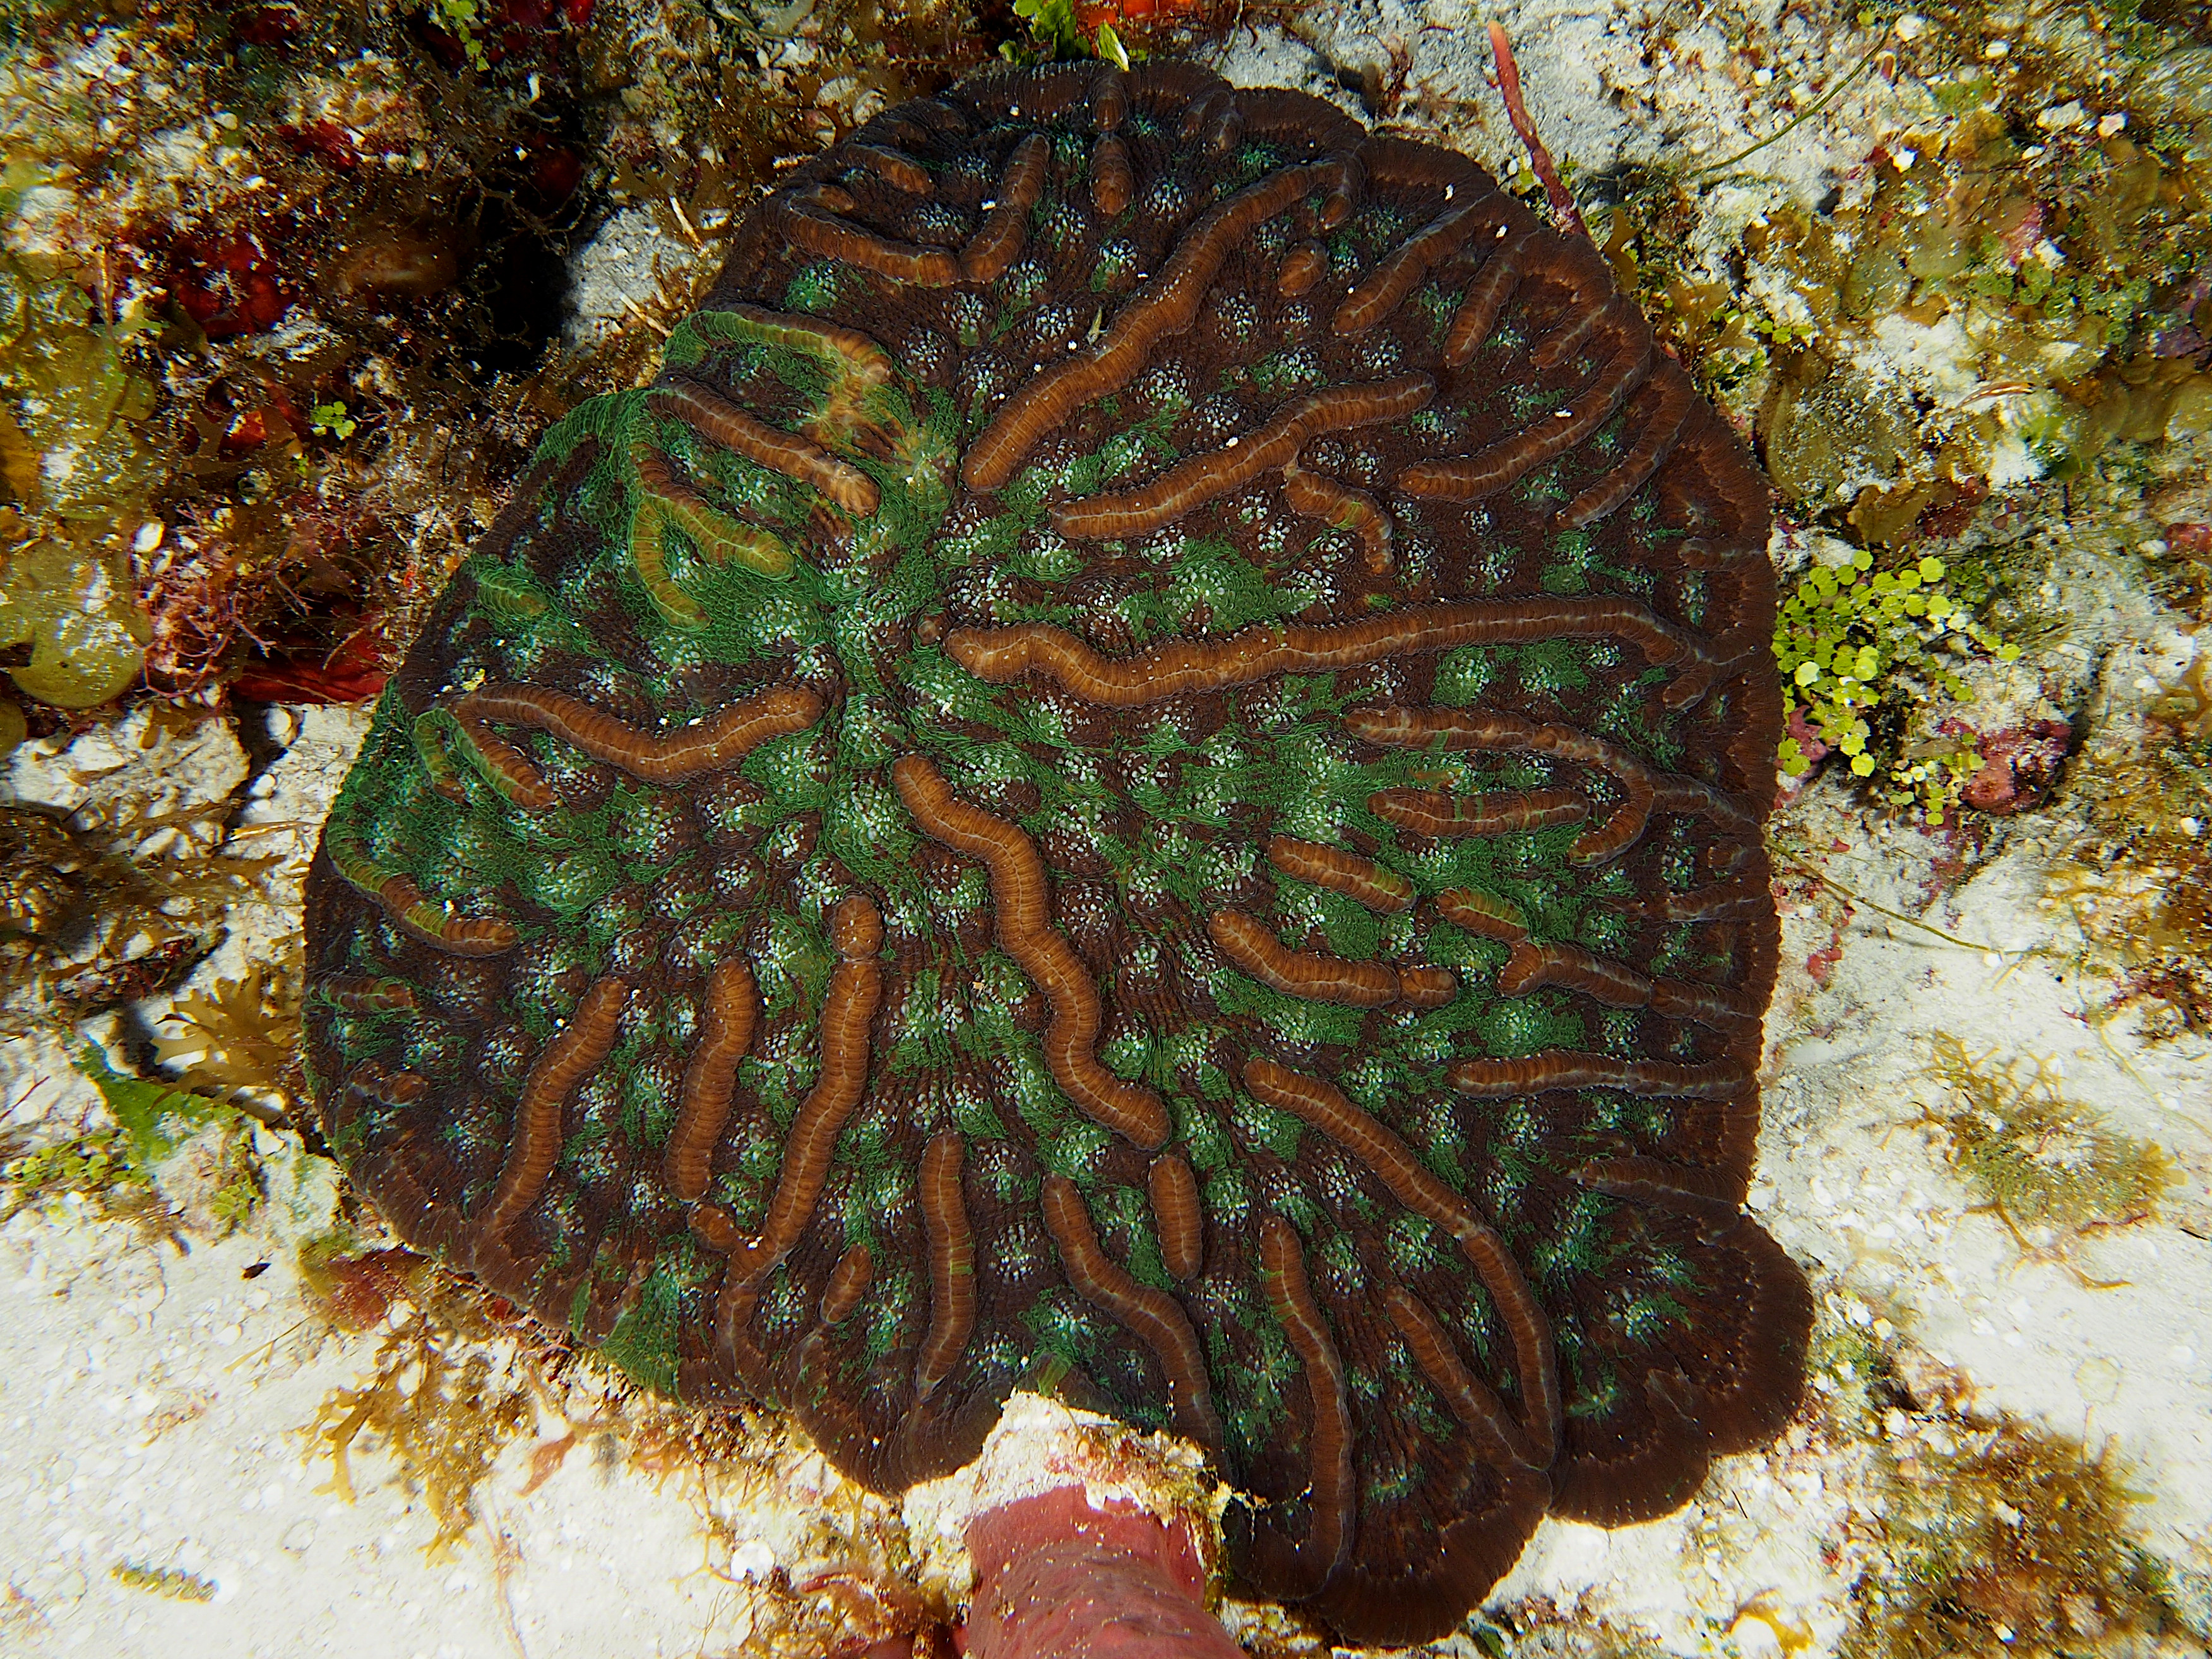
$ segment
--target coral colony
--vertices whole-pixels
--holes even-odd
[[[1222,1522],[1231,1578],[1363,1643],[1407,1643],[1457,1626],[1547,1513],[1616,1525],[1681,1504],[1713,1456],[1771,1435],[1796,1401],[1812,1309],[1800,1272],[1741,1209],[1756,1141],[1760,1031],[1778,948],[1762,838],[1780,716],[1765,485],[1583,240],[1562,238],[1460,155],[1367,131],[1316,100],[1157,64],[991,72],[881,115],[790,175],[741,228],[724,275],[646,389],[593,399],[553,428],[510,508],[456,575],[384,697],[308,882],[309,1056],[330,1141],[398,1232],[687,1402],[776,1401],[855,1480],[892,1492],[967,1462],[1018,1388],[1188,1437],[1233,1493]]]

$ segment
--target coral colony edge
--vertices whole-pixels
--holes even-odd
[[[775,1402],[852,1478],[891,1492],[968,1462],[1018,1387],[1188,1437],[1234,1494],[1222,1521],[1231,1579],[1363,1643],[1413,1642],[1455,1627],[1549,1513],[1618,1525],[1684,1503],[1711,1457],[1771,1436],[1796,1402],[1812,1310],[1802,1273],[1741,1209],[1759,1125],[1758,1061],[1778,944],[1763,841],[1779,712],[1765,484],[1583,240],[1560,237],[1459,155],[1368,132],[1325,103],[1167,64],[993,71],[881,115],[793,173],[739,228],[726,270],[647,389],[593,399],[564,420],[410,650],[329,819],[307,887],[310,1067],[330,1142],[398,1232],[688,1403]]]

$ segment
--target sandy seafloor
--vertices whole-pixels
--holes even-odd
[[[2071,829],[2063,804],[2002,823],[1989,855],[1930,905],[1941,841],[1869,811],[1826,779],[1784,806],[1780,834],[1860,897],[1931,924],[1942,935],[1785,879],[1784,975],[1768,1024],[1765,1134],[1751,1206],[1810,1273],[1821,1302],[1820,1357],[1803,1412],[1773,1448],[1723,1462],[1695,1502],[1670,1519],[1617,1532],[1547,1522],[1490,1604],[1503,1626],[1543,1626],[1577,1648],[1742,1655],[1834,1651],[1857,1614],[1851,1592],[1891,1541],[1878,1463],[2001,1419],[2108,1450],[2135,1501],[2126,1524],[2186,1622],[2155,1644],[2170,1659],[2202,1650],[2212,1610],[2212,1079],[2200,1039],[2144,1040],[2046,895],[2051,858]],[[641,1455],[642,1407],[614,1412],[586,1374],[541,1397],[476,1497],[477,1523],[451,1548],[429,1552],[434,1517],[378,1449],[356,1449],[349,1502],[305,1435],[325,1397],[370,1375],[380,1335],[330,1332],[302,1304],[293,1247],[330,1225],[333,1176],[284,1133],[262,1133],[265,1200],[245,1230],[179,1249],[67,1203],[23,1209],[0,1230],[0,1651],[35,1654],[641,1656],[739,1650],[762,1605],[746,1586],[837,1561],[836,1537],[895,1532],[895,1511],[864,1506],[801,1447],[764,1440],[754,1462],[705,1467]],[[266,732],[149,738],[143,713],[116,731],[18,750],[3,786],[12,800],[69,809],[94,792],[157,791],[176,804],[230,800],[234,843],[290,861],[191,983],[203,987],[281,951],[313,831],[365,726],[365,710],[277,710]],[[1925,1115],[1948,1098],[1929,1066],[1936,1032],[2062,1073],[2067,1098],[2170,1157],[2176,1178],[2151,1218],[2043,1249],[2027,1249],[1962,1185]],[[1676,19],[1672,59],[1649,63],[1640,7],[1598,0],[1542,0],[1508,10],[1534,110],[1554,149],[1588,175],[1672,144],[1729,149],[1780,124]],[[2075,619],[2062,647],[2023,663],[1991,694],[2078,715],[2088,757],[2139,727],[2146,701],[2186,671],[2197,644],[2147,595],[2122,546],[2028,483],[2020,498],[2058,545],[2046,599]],[[1510,157],[1474,12],[1437,0],[1421,13],[1384,3],[1310,13],[1304,41],[1269,30],[1241,35],[1225,65],[1236,80],[1336,87],[1401,49],[1433,107],[1476,112],[1450,132],[1489,162]],[[1745,216],[1791,198],[1813,205],[1911,109],[1909,91],[1871,76],[1765,153],[1759,185],[1709,193],[1705,212]],[[9,1127],[97,1121],[98,1099],[51,1040],[22,1038],[0,1054]],[[1864,41],[1822,41],[1769,9],[1732,16],[1800,71],[1828,75]],[[1868,1353],[1944,1412],[1863,1409]],[[155,1595],[115,1577],[118,1564],[192,1575],[206,1600]],[[581,257],[602,290],[623,260],[604,246]],[[1807,965],[1833,943],[1824,983]],[[532,1456],[575,1431],[565,1455]]]

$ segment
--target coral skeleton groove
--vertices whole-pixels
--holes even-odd
[[[852,1245],[839,1258],[825,1279],[817,1317],[826,1326],[839,1326],[854,1311],[870,1285],[873,1272],[873,1254],[866,1243]]]
[[[1193,107],[1181,125],[1181,137],[1196,140],[1200,151],[1209,155],[1220,156],[1235,148],[1243,132],[1243,118],[1234,93],[1225,88]]]
[[[515,928],[502,918],[460,915],[426,898],[413,877],[385,869],[371,862],[343,834],[325,836],[325,851],[334,869],[357,891],[376,901],[407,934],[441,951],[464,957],[500,956],[513,948],[520,937]]]
[[[1220,1424],[1212,1407],[1211,1384],[1200,1346],[1181,1305],[1163,1291],[1139,1284],[1103,1253],[1083,1200],[1073,1182],[1060,1175],[1046,1176],[1041,1194],[1043,1218],[1073,1285],[1083,1297],[1138,1334],[1155,1358],[1164,1377],[1176,1430],[1211,1450],[1220,1445]]]
[[[926,168],[915,158],[889,146],[857,141],[848,147],[848,158],[886,180],[895,188],[912,196],[928,197],[933,193],[933,182]]]
[[[815,489],[848,514],[859,518],[875,512],[880,500],[878,486],[854,465],[834,456],[807,437],[781,431],[747,414],[709,387],[680,380],[665,389],[657,389],[649,396],[653,408],[684,422],[708,441]],[[781,563],[788,568],[788,550]]]
[[[1456,999],[1460,981],[1451,970],[1437,967],[1421,965],[1397,969],[1399,1000],[1412,1007],[1425,1009],[1446,1006]]]
[[[1096,1121],[1151,1152],[1165,1142],[1170,1130],[1165,1109],[1153,1091],[1115,1078],[1100,1065],[1095,1054],[1102,1013],[1096,987],[1062,935],[1048,925],[1045,869],[1034,845],[1017,827],[955,798],[935,767],[926,757],[908,755],[894,765],[892,776],[901,798],[926,834],[988,864],[1001,943],[1048,999],[1053,1011],[1046,1035],[1046,1053],[1054,1079],[1075,1103]]]
[[[1570,986],[1606,1006],[1622,1008],[1651,1006],[1661,1012],[1721,1029],[1758,1019],[1758,1012],[1747,1008],[1722,988],[1690,981],[1649,977],[1624,964],[1568,942],[1515,942],[1508,963],[1499,971],[1499,989],[1514,997],[1547,984]]]
[[[1462,1425],[1483,1438],[1486,1455],[1498,1464],[1540,1472],[1544,1465],[1494,1393],[1469,1370],[1433,1312],[1401,1285],[1389,1284],[1383,1291],[1385,1307],[1419,1367]]]
[[[960,252],[961,276],[969,283],[988,283],[998,280],[1020,253],[1026,237],[1029,216],[1043,191],[1050,143],[1042,134],[1032,133],[1015,148],[998,186],[996,199],[981,227]]]
[[[1464,1061],[1452,1068],[1451,1086],[1463,1093],[1495,1098],[1557,1089],[1611,1088],[1660,1097],[1724,1098],[1734,1095],[1753,1082],[1749,1073],[1739,1063],[1684,1065],[1664,1061],[1626,1060],[1595,1054],[1551,1050],[1521,1060]]]
[[[1402,1204],[1445,1229],[1480,1274],[1512,1333],[1529,1438],[1548,1457],[1555,1443],[1559,1408],[1550,1334],[1541,1309],[1493,1229],[1422,1165],[1400,1139],[1323,1080],[1300,1074],[1263,1057],[1256,1057],[1245,1067],[1244,1080],[1260,1098],[1292,1114],[1346,1149],[1367,1166]]]
[[[1671,362],[1657,364],[1638,395],[1649,393],[1650,412],[1639,422],[1640,431],[1635,446],[1606,478],[1558,511],[1553,522],[1563,529],[1578,529],[1610,514],[1631,500],[1658,469],[1681,435],[1696,400],[1696,391],[1686,374]],[[1683,551],[1686,563],[1692,550],[1686,544]]]
[[[1529,832],[1582,822],[1589,813],[1587,799],[1569,791],[1505,792],[1482,797],[1459,797],[1432,790],[1389,789],[1377,792],[1368,799],[1370,809],[1383,820],[1419,835],[1438,838],[1489,836]]]
[[[1410,908],[1416,894],[1412,880],[1351,852],[1282,835],[1271,836],[1267,848],[1270,862],[1283,873],[1344,895],[1373,911],[1395,914]]]
[[[1747,880],[1737,878],[1683,892],[1670,892],[1656,898],[1615,901],[1616,908],[1668,921],[1700,921],[1767,903],[1769,896],[1754,889]]]
[[[1392,568],[1392,522],[1374,496],[1291,464],[1285,465],[1283,487],[1285,502],[1294,512],[1320,520],[1335,528],[1352,531],[1359,536],[1367,568],[1371,574],[1382,575]]]
[[[1489,337],[1504,307],[1510,301],[1521,278],[1524,252],[1534,233],[1525,226],[1500,240],[1464,294],[1449,327],[1443,349],[1443,361],[1455,369],[1467,364]]]
[[[676,784],[735,765],[766,739],[805,730],[823,713],[819,696],[797,687],[773,689],[690,726],[654,738],[576,698],[535,687],[498,685],[465,695],[455,711],[465,721],[496,720],[535,727],[599,760],[606,761],[647,783]]]
[[[969,1340],[973,1327],[975,1303],[974,1241],[962,1190],[963,1139],[957,1133],[948,1132],[933,1138],[924,1153],[920,1171],[919,1193],[928,1243],[931,1285],[930,1322],[916,1369],[916,1397],[926,1400],[951,1374]]]
[[[726,1211],[710,1202],[703,1200],[692,1204],[689,1214],[690,1231],[710,1249],[722,1255],[729,1255],[739,1247],[744,1237]]]
[[[1640,1157],[1594,1160],[1572,1170],[1573,1178],[1594,1189],[1620,1197],[1675,1203],[1708,1210],[1732,1220],[1743,1197],[1743,1182],[1723,1171],[1707,1170]]]
[[[666,483],[668,477],[652,455],[635,456],[632,468],[637,477],[637,487],[629,520],[627,548],[630,568],[657,611],[671,624],[690,630],[703,627],[706,617],[695,599],[674,579],[667,564],[666,532],[674,522],[676,499],[671,493],[653,489],[656,477]]]
[[[468,792],[453,767],[450,745],[458,740],[457,726],[447,712],[432,709],[416,718],[410,726],[413,739],[430,787],[447,799],[465,804]]]
[[[1127,208],[1134,187],[1127,146],[1117,134],[1108,132],[1099,137],[1092,147],[1091,196],[1094,206],[1103,216],[1116,217]]]
[[[994,629],[955,629],[945,637],[945,648],[969,672],[995,684],[1038,672],[1087,701],[1117,708],[1141,706],[1183,694],[1240,686],[1278,675],[1338,670],[1401,655],[1434,653],[1471,644],[1504,644],[1565,637],[1615,636],[1629,641],[1653,663],[1691,662],[1709,668],[1723,665],[1694,639],[1635,601],[1533,599],[1503,604],[1420,606],[1354,625],[1279,624],[1255,626],[1209,645],[1180,641],[1152,647],[1138,658],[1108,659],[1066,630],[1050,623],[1028,623]]]
[[[1318,245],[1303,242],[1291,250],[1285,257],[1279,271],[1276,286],[1278,294],[1285,299],[1297,298],[1310,290],[1327,269],[1327,253]]]
[[[1128,386],[1158,339],[1187,331],[1212,281],[1232,250],[1252,230],[1334,177],[1334,169],[1325,165],[1284,170],[1231,198],[1196,223],[1146,290],[1127,305],[1092,349],[1033,378],[1012,396],[970,447],[961,474],[971,489],[994,490],[1006,483],[1038,441],[1084,405]]]
[[[1383,746],[1462,750],[1475,750],[1542,753],[1605,770],[1622,786],[1627,799],[1607,820],[1577,840],[1570,852],[1579,861],[1602,862],[1616,857],[1644,833],[1653,811],[1698,813],[1725,830],[1744,835],[1754,831],[1754,820],[1741,806],[1698,779],[1657,770],[1613,743],[1571,726],[1534,721],[1495,711],[1384,708],[1352,712],[1347,727],[1367,741]]]
[[[880,964],[859,951],[846,951],[841,944],[841,960],[830,975],[821,1015],[821,1068],[818,1079],[797,1112],[784,1146],[780,1176],[759,1236],[740,1246],[731,1261],[732,1283],[757,1284],[777,1267],[796,1243],[821,1194],[838,1134],[866,1089],[869,1055],[868,1030],[880,994]],[[882,926],[868,900],[855,896],[841,902],[837,919],[846,943],[860,948],[872,932],[879,939]]]
[[[644,386],[589,399],[551,428],[510,504],[437,598],[386,690],[307,877],[305,1061],[329,1146],[398,1236],[686,1406],[781,1408],[844,1475],[890,1495],[969,1463],[1023,1388],[1195,1442],[1219,1491],[1223,1573],[1355,1647],[1415,1645],[1462,1627],[1547,1513],[1616,1525],[1679,1506],[1716,1456],[1761,1443],[1796,1401],[1812,1316],[1802,1274],[1742,1209],[1759,1139],[1761,1024],[1780,946],[1765,838],[1782,709],[1765,481],[1585,243],[1560,236],[1466,157],[1365,127],[1327,103],[1161,61],[992,68],[795,161],[731,228],[725,266]]]
[[[1127,118],[1128,108],[1127,79],[1121,70],[1103,67],[1098,75],[1091,101],[1091,129],[1098,136],[1116,134]]]
[[[400,980],[365,975],[338,975],[325,981],[320,988],[321,995],[338,1010],[349,1013],[395,1013],[410,1012],[419,1006],[413,988]]]
[[[770,198],[774,220],[793,243],[824,258],[842,261],[890,280],[926,288],[947,287],[960,280],[960,269],[953,256],[945,250],[903,242],[862,230],[836,214],[800,204],[794,198]]]
[[[688,482],[677,477],[667,458],[641,436],[633,440],[631,456],[640,492],[631,523],[631,557],[655,605],[672,621],[696,628],[705,620],[695,600],[672,581],[666,568],[664,531],[672,526],[690,537],[709,562],[719,563],[734,561],[768,577],[781,578],[790,574],[793,556],[787,543],[769,531],[720,513]],[[704,418],[712,395],[679,384],[666,394],[681,418],[687,409]],[[734,430],[753,446],[744,453],[768,464],[772,446]]]
[[[1219,911],[1208,919],[1208,934],[1232,963],[1271,988],[1294,996],[1356,1007],[1378,1007],[1398,1000],[1399,975],[1386,965],[1285,949],[1258,919],[1237,911]]]
[[[1528,918],[1517,905],[1494,895],[1468,889],[1447,889],[1433,896],[1436,908],[1448,921],[1480,936],[1510,945],[1527,939],[1528,932]]]
[[[1458,205],[1442,215],[1400,246],[1351,292],[1332,319],[1332,328],[1340,337],[1364,334],[1383,320],[1408,296],[1432,267],[1455,254],[1477,228],[1498,222],[1498,210],[1489,198]]]
[[[504,1164],[479,1222],[488,1237],[498,1237],[538,1200],[551,1172],[560,1146],[560,1118],[568,1097],[604,1060],[612,1046],[629,988],[610,978],[596,982],[583,998],[569,1026],[550,1042],[527,1077],[516,1109],[513,1136]]]
[[[693,314],[681,327],[681,331],[714,341],[757,343],[781,348],[813,356],[839,380],[848,380],[865,388],[884,386],[894,378],[894,365],[878,342],[860,329],[827,323],[817,318],[778,312],[749,303],[733,302]]]
[[[704,1196],[709,1180],[709,1158],[729,1114],[738,1061],[748,1052],[759,1017],[759,1000],[755,976],[743,957],[734,957],[717,963],[709,978],[706,992],[707,1014],[702,1036],[686,1063],[681,1085],[680,1106],[664,1152],[664,1170],[671,1192],[683,1203],[694,1203]]]
[[[374,1060],[362,1062],[348,1078],[344,1088],[345,1093],[381,1104],[398,1107],[410,1106],[418,1102],[428,1093],[428,1081],[417,1074],[405,1072],[388,1073]]]
[[[539,771],[523,754],[486,729],[474,708],[458,708],[452,711],[464,751],[500,793],[526,811],[542,811],[554,805],[556,798]]]
[[[1610,337],[1613,352],[1637,348],[1634,324],[1640,314],[1620,295],[1606,296],[1607,282],[1602,270],[1592,271],[1578,261],[1577,272],[1581,279],[1571,288],[1574,319],[1565,328],[1547,336],[1530,351],[1530,362],[1540,368],[1551,368],[1562,363],[1596,335]],[[1602,264],[1593,251],[1589,264]],[[1599,279],[1594,286],[1589,280],[1594,274]]]
[[[1262,1218],[1259,1231],[1261,1278],[1269,1304],[1304,1368],[1310,1403],[1308,1437],[1310,1519],[1305,1538],[1291,1546],[1301,1571],[1316,1586],[1325,1583],[1343,1563],[1352,1542],[1354,1497],[1353,1436],[1342,1361],[1308,1283],[1303,1248],[1295,1228],[1280,1216],[1271,1213]]]
[[[1255,431],[1231,441],[1232,446],[1178,464],[1150,486],[1122,495],[1105,496],[1054,509],[1054,528],[1071,538],[1094,539],[1142,534],[1184,516],[1197,507],[1241,488],[1264,472],[1289,465],[1306,441],[1320,434],[1400,418],[1425,406],[1434,392],[1434,382],[1426,375],[1411,374],[1384,381],[1342,386],[1297,399]]]
[[[1498,972],[1499,988],[1508,995],[1518,996],[1544,985],[1568,985],[1607,1006],[1623,1008],[1647,1006],[1655,989],[1651,979],[1621,963],[1568,943],[1523,941],[1514,943],[1508,962]]]
[[[1400,472],[1394,481],[1397,488],[1410,495],[1460,501],[1480,500],[1520,480],[1535,467],[1577,447],[1609,418],[1649,374],[1654,347],[1647,338],[1637,345],[1623,347],[1598,373],[1590,386],[1534,426],[1473,456],[1421,462]]]
[[[1203,1268],[1205,1255],[1205,1217],[1195,1176],[1187,1161],[1170,1152],[1154,1158],[1147,1172],[1147,1181],[1152,1210],[1160,1240],[1163,1260],[1168,1273],[1178,1280],[1189,1280]]]

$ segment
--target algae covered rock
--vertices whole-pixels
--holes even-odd
[[[20,690],[44,702],[70,709],[95,706],[118,696],[137,677],[151,627],[136,599],[128,550],[144,518],[143,504],[157,459],[142,425],[154,405],[155,387],[133,363],[135,337],[150,325],[141,307],[126,304],[117,317],[113,298],[102,283],[82,281],[72,261],[35,245],[41,205],[57,189],[18,167],[0,180],[0,220],[9,226],[0,253],[0,494],[10,505],[0,508],[0,648],[30,646],[30,659],[9,670]]]

